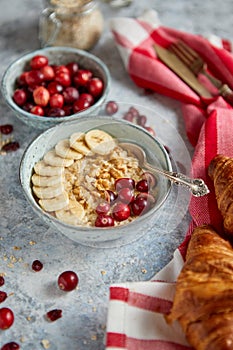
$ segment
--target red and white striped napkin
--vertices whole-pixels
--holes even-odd
[[[184,262],[187,244],[194,227],[203,224],[211,223],[217,230],[221,230],[221,216],[217,208],[214,192],[213,185],[207,175],[207,168],[212,158],[219,153],[233,157],[233,108],[221,97],[217,96],[205,101],[196,94],[168,68],[158,60],[152,46],[154,42],[165,47],[177,39],[181,39],[202,55],[214,75],[226,83],[233,89],[233,56],[231,52],[231,42],[213,36],[209,39],[162,26],[158,22],[157,12],[149,10],[141,18],[116,18],[111,21],[111,29],[125,67],[132,80],[139,86],[182,101],[182,110],[187,134],[191,143],[195,146],[195,150],[192,162],[192,176],[203,178],[210,190],[210,194],[200,198],[192,197],[189,209],[192,219],[190,226],[183,243],[175,250],[173,259],[149,282],[126,282],[111,286],[110,291],[106,338],[106,350],[180,350],[191,349],[177,322],[172,325],[167,325],[164,318],[164,314],[168,313],[171,307],[175,290],[175,282]]]

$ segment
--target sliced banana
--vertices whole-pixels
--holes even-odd
[[[88,147],[85,141],[85,134],[81,132],[77,132],[77,133],[72,134],[69,141],[70,143],[70,147],[78,152],[79,152],[84,155],[89,155],[92,153]]]
[[[63,182],[64,181],[64,177],[63,174],[52,176],[42,176],[35,173],[34,173],[31,179],[34,186],[46,187],[50,186],[54,186],[58,184]]]
[[[53,149],[49,151],[44,155],[44,160],[46,164],[51,165],[49,166],[59,167],[63,166],[64,167],[68,167],[72,165],[74,161],[73,159],[62,158],[56,154],[55,149]]]
[[[64,173],[64,167],[62,166],[58,167],[60,166],[53,167],[55,166],[50,166],[43,160],[42,160],[38,162],[34,165],[34,170],[37,175],[46,176],[58,176]]]
[[[68,206],[67,207],[60,210],[57,210],[55,213],[57,218],[62,221],[69,224],[74,225],[80,225],[85,214],[84,208],[83,207],[79,202],[70,200],[70,202]]]
[[[64,185],[61,183],[56,184],[58,185],[46,187],[33,186],[33,191],[38,198],[43,199],[48,199],[56,197],[61,194],[64,190]]]
[[[102,130],[96,129],[92,129],[94,130],[90,130],[85,136],[85,139],[86,143],[91,150],[95,153],[102,155],[108,154],[111,150],[113,150],[116,145],[116,143],[112,136]]]
[[[56,144],[55,149],[57,155],[63,158],[73,159],[77,160],[82,158],[83,156],[83,154],[75,150],[70,148],[70,143],[69,139],[65,139],[60,141]]]
[[[69,198],[67,192],[64,191],[59,195],[58,196],[51,199],[41,199],[39,200],[39,204],[43,210],[48,211],[46,212],[51,212],[63,209],[64,208],[69,204]]]

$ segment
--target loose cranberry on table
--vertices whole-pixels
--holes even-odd
[[[20,147],[18,142],[16,141],[12,141],[7,143],[0,149],[3,151],[7,152],[16,151]]]
[[[55,309],[48,311],[46,314],[48,320],[52,322],[53,322],[62,317],[62,310],[60,309]]]
[[[3,291],[0,291],[0,303],[4,302],[7,298],[7,293]]]
[[[34,270],[36,272],[41,271],[43,268],[43,263],[39,260],[34,260],[32,263],[32,270]]]
[[[11,327],[14,322],[14,314],[12,310],[6,307],[2,307],[4,308],[0,308],[0,328],[1,330],[5,330]]]
[[[58,280],[58,285],[61,290],[66,291],[70,291],[74,290],[77,286],[79,281],[79,279],[77,275],[74,271],[65,271],[59,275]]]
[[[0,286],[3,286],[5,284],[5,280],[3,276],[0,276]]]
[[[0,132],[5,135],[7,135],[11,133],[12,133],[13,129],[13,126],[10,124],[3,124],[5,125],[0,125]]]
[[[118,108],[118,104],[114,101],[108,101],[105,107],[105,110],[108,115],[113,115],[117,112],[119,107]]]
[[[20,345],[18,343],[11,341],[13,342],[6,343],[6,344],[2,346],[0,350],[18,350],[20,349]]]

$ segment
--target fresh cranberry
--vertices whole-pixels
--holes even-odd
[[[133,189],[135,188],[135,183],[134,179],[130,178],[120,178],[115,181],[115,188],[118,193],[122,188],[126,188]]]
[[[61,93],[63,90],[64,89],[62,85],[55,81],[53,81],[49,83],[47,87],[48,91],[49,91],[50,95],[52,95],[56,93]]]
[[[139,125],[143,127],[145,127],[147,121],[147,117],[144,115],[139,115],[137,119],[138,126]]]
[[[70,104],[74,103],[79,97],[79,93],[77,89],[74,87],[70,86],[68,87],[63,91],[63,95],[65,103]]]
[[[74,102],[73,107],[73,108],[74,113],[77,113],[90,107],[90,103],[87,101],[89,100],[79,99],[78,100]]]
[[[59,72],[55,74],[55,76],[54,80],[60,84],[64,87],[70,86],[71,85],[71,81],[70,74],[65,72],[59,71]]]
[[[23,74],[22,72],[18,78],[17,77],[17,82],[18,86],[23,87],[27,85],[26,78],[26,74],[27,76],[28,72],[23,72]]]
[[[149,185],[149,188],[152,188],[156,186],[157,184],[157,180],[155,176],[150,172],[145,172],[142,177],[144,179],[146,179]]]
[[[31,109],[36,105],[33,103],[28,101],[28,102],[25,103],[22,107],[24,110],[31,113]]]
[[[1,347],[1,350],[19,350],[20,348],[19,344],[18,344],[15,342],[10,342],[8,343],[7,343]]]
[[[90,80],[92,76],[92,72],[89,70],[84,69],[80,69],[74,76],[73,79],[75,86],[79,87],[80,86],[86,86],[89,81]]]
[[[43,263],[42,262],[38,260],[34,260],[32,263],[32,270],[34,270],[36,272],[41,271],[43,267]]]
[[[148,126],[144,126],[145,129],[153,136],[155,136],[156,135],[154,129]]]
[[[125,203],[118,202],[113,208],[112,214],[114,219],[118,221],[123,221],[129,218],[130,214],[130,207]]]
[[[39,86],[42,82],[44,78],[44,76],[42,72],[38,70],[31,70],[33,71],[29,71],[27,75],[26,74],[25,79],[28,85],[31,86]]]
[[[33,106],[31,110],[30,109],[30,113],[40,116],[44,116],[44,111],[42,107],[40,106]]]
[[[103,82],[100,78],[94,77],[89,80],[87,87],[90,94],[95,97],[99,97],[103,92],[104,86]]]
[[[0,291],[0,303],[1,303],[6,300],[7,296],[7,293],[3,291]]]
[[[12,141],[6,144],[2,147],[2,150],[6,152],[16,151],[20,147],[18,142],[16,141]]]
[[[57,65],[59,66],[54,66],[55,75],[57,75],[59,73],[64,73],[69,75],[70,77],[70,72],[68,68],[64,65]]]
[[[44,107],[48,104],[50,97],[49,91],[44,87],[42,86],[38,86],[33,92],[33,96],[35,104],[40,106],[43,107]]]
[[[62,94],[57,93],[53,94],[50,98],[49,103],[51,108],[62,108],[64,104],[64,98]]]
[[[105,193],[105,197],[106,201],[110,203],[111,204],[117,199],[118,195],[119,194],[112,192],[114,191],[108,190],[106,190]]]
[[[41,68],[47,65],[48,65],[48,58],[46,56],[42,55],[37,55],[33,57],[30,62],[30,65],[33,70],[36,70]]]
[[[149,190],[149,184],[147,180],[145,179],[140,180],[138,183],[137,181],[136,188],[139,192],[148,192]]]
[[[5,284],[5,280],[3,276],[0,276],[0,286],[3,286]]]
[[[3,124],[5,125],[0,125],[0,132],[3,134],[7,135],[11,133],[12,133],[13,129],[13,126],[10,124]]]
[[[66,65],[66,66],[68,69],[71,76],[72,76],[78,72],[79,68],[79,66],[77,62],[71,62]]]
[[[109,212],[110,208],[110,204],[107,202],[102,202],[98,204],[96,208],[96,213],[99,215],[103,214],[107,214]]]
[[[138,193],[136,197],[136,199],[140,198],[144,198],[147,202],[147,207],[150,208],[154,203],[155,205],[156,199],[152,194],[151,194],[147,192],[140,192],[142,193]]]
[[[114,226],[115,222],[114,223],[114,218],[112,216],[105,214],[100,214],[102,215],[98,215],[96,219],[95,224],[96,227],[100,227],[104,228],[105,227],[109,227]]]
[[[51,66],[47,65],[43,67],[40,70],[44,76],[44,80],[46,81],[50,81],[54,79],[55,75],[54,70]]]
[[[105,110],[108,115],[112,115],[116,113],[118,110],[118,104],[114,101],[108,101],[106,105]]]
[[[65,116],[65,112],[64,109],[60,108],[50,108],[48,111],[47,116],[52,117],[63,117]]]
[[[64,105],[62,109],[64,110],[65,114],[65,116],[69,116],[73,114],[73,109],[72,105]]]
[[[0,329],[3,330],[7,329],[11,327],[14,321],[14,314],[11,309],[10,309],[6,307],[2,307],[4,308],[0,308]]]
[[[27,99],[27,95],[24,89],[17,89],[14,91],[13,98],[14,102],[19,106],[21,106],[25,104]]]
[[[133,114],[129,112],[128,112],[123,115],[123,119],[133,123],[135,122],[135,118]]]
[[[118,193],[118,197],[119,201],[124,202],[122,203],[126,203],[128,204],[132,202],[134,198],[134,194],[131,188],[130,188],[124,187],[126,188],[121,188]]]
[[[66,291],[70,291],[74,290],[77,286],[79,281],[78,277],[76,273],[72,271],[65,271],[59,275],[58,280],[58,285],[61,290]]]
[[[136,197],[134,201],[131,204],[131,208],[134,215],[138,216],[147,211],[148,207],[148,200],[144,197]]]
[[[90,105],[93,105],[94,101],[94,99],[92,95],[88,93],[81,93],[79,97],[80,100],[84,100],[89,102]]]
[[[52,322],[53,322],[62,317],[62,310],[60,309],[55,309],[48,311],[46,314],[48,320]]]

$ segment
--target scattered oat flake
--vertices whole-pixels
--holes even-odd
[[[97,308],[96,310],[96,307],[93,307],[92,310],[94,312],[96,312]]]
[[[23,335],[20,339],[20,342],[24,343],[26,340],[24,336]]]
[[[27,316],[26,319],[29,321],[31,321],[31,316]]]
[[[21,250],[22,248],[18,246],[14,246],[13,249],[16,250]]]
[[[96,341],[97,340],[97,336],[96,335],[92,335],[91,338],[91,340]]]
[[[50,348],[50,344],[49,340],[45,339],[44,338],[41,342],[41,343],[44,348],[45,349],[49,349]]]
[[[145,269],[143,269],[141,270],[143,274],[147,273],[147,270]]]
[[[29,245],[35,245],[37,243],[35,241],[31,241],[30,240]]]
[[[101,273],[102,275],[106,275],[106,271],[104,270],[102,270]]]
[[[9,263],[6,265],[10,268],[14,268],[14,264],[13,263]]]

